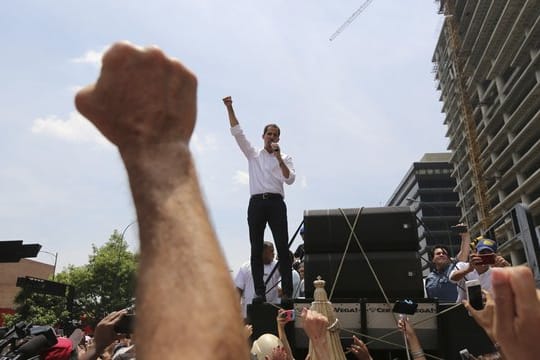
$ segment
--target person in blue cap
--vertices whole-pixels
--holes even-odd
[[[497,254],[497,244],[494,240],[486,238],[481,238],[476,245],[476,251],[472,253],[468,262],[458,262],[455,269],[450,273],[450,280],[458,285],[458,296],[457,303],[467,299],[465,282],[471,280],[479,280],[481,287],[488,292],[492,293],[491,274],[491,267],[505,267],[511,265],[503,257]]]

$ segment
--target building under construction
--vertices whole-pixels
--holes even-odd
[[[387,202],[385,206],[410,206],[413,210],[418,222],[419,251],[421,255],[425,255],[422,260],[422,267],[425,271],[424,276],[429,273],[426,254],[432,246],[439,244],[445,245],[450,249],[450,253],[453,257],[459,252],[461,240],[459,236],[452,233],[451,226],[458,224],[461,216],[460,210],[456,205],[458,201],[458,195],[454,190],[457,181],[451,176],[454,167],[449,161],[452,153],[425,153],[418,162],[413,163]]]
[[[460,199],[458,203],[462,211],[462,221],[468,223],[473,234],[478,235],[485,232],[494,222],[518,203],[524,203],[529,209],[534,223],[540,225],[540,0],[483,0],[477,1],[453,0],[439,1],[440,12],[444,14],[444,22],[433,57],[435,75],[443,104],[442,111],[446,114],[445,123],[448,127],[449,148],[452,152],[451,162],[455,165],[453,175],[457,181],[456,190]],[[496,231],[503,234],[509,231],[503,223]],[[514,250],[510,241],[506,246],[509,255]]]

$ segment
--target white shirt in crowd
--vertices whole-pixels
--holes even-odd
[[[248,261],[241,266],[234,280],[235,286],[243,291],[243,295],[241,300],[242,308],[242,312],[244,319],[247,315],[247,304],[251,304],[255,295],[254,284],[252,276],[250,262]],[[279,303],[278,287],[280,280],[280,275],[278,269],[276,269],[270,281],[268,282],[267,287],[266,301],[272,303]],[[273,260],[270,264],[264,266],[264,272],[263,279],[266,283],[267,278],[278,261]]]
[[[482,289],[492,294],[491,269],[490,267],[486,272],[480,274],[475,270],[467,274],[464,278],[459,281],[451,281],[457,284],[458,296],[456,302],[461,304],[462,300],[467,300],[467,296],[465,282],[469,280],[479,280]],[[454,269],[450,274],[450,279],[455,271],[464,269],[468,267],[468,262],[458,262]]]

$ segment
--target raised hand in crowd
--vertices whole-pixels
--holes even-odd
[[[460,245],[460,249],[457,255],[456,256],[456,260],[458,261],[465,262],[469,259],[471,238],[470,233],[466,224],[462,223],[458,223],[455,227],[463,227],[464,231],[465,232],[460,232],[459,235],[461,240]]]
[[[208,218],[207,211],[203,202],[194,165],[188,145],[195,126],[197,78],[178,61],[167,57],[156,47],[142,49],[126,43],[119,43],[112,46],[103,57],[101,73],[96,83],[85,88],[75,98],[77,109],[95,125],[107,139],[117,146],[126,168],[137,213],[140,235],[140,263],[137,288],[137,336],[140,340],[137,351],[141,359],[245,359],[249,358],[237,296],[225,261]],[[193,274],[197,274],[197,280],[193,282]]]
[[[349,350],[357,359],[362,360],[372,360],[372,358],[366,345],[364,342],[353,335],[353,344],[348,348]]]
[[[327,317],[314,310],[310,310],[306,308],[302,309],[301,317],[303,320],[303,328],[310,340],[317,357],[321,359],[331,359],[330,349],[329,347],[327,335],[329,323]]]
[[[523,360],[536,359],[540,351],[540,344],[535,334],[540,330],[540,292],[536,287],[531,270],[524,266],[493,269],[492,282],[494,297],[487,294],[484,309],[475,311],[465,300],[464,305],[476,321],[486,332],[492,341],[497,344],[501,355],[508,359],[518,359]]]
[[[422,347],[414,329],[414,328],[405,316],[398,321],[398,326],[400,330],[404,333],[409,345],[409,350],[413,358],[417,360],[426,360]]]
[[[104,317],[97,325],[94,331],[93,345],[89,347],[87,351],[79,355],[79,360],[96,360],[105,350],[109,346],[119,337],[115,330],[115,326],[125,314],[128,314],[126,309],[114,312],[113,312]]]
[[[494,293],[495,310],[494,321],[494,334],[502,352],[507,359],[531,360],[538,359],[540,352],[540,341],[538,341],[538,334],[540,330],[540,299],[531,270],[524,266],[493,269],[492,282]]]
[[[477,310],[472,307],[468,301],[464,299],[463,304],[468,311],[478,324],[483,328],[490,339],[493,343],[497,343],[496,339],[494,326],[495,304],[493,298],[489,292],[482,290],[483,295],[485,299],[484,306],[482,310]]]
[[[495,263],[492,265],[495,267],[504,267],[511,266],[511,264],[503,257],[499,255],[496,255],[495,259]]]
[[[291,318],[286,316],[287,312],[285,311],[287,310],[279,309],[278,314],[276,319],[278,331],[278,335],[283,344],[283,347],[286,352],[287,356],[286,360],[293,360],[292,351],[285,331],[285,327],[288,322],[293,321]]]
[[[253,332],[253,326],[250,324],[246,324],[244,327],[246,339],[247,337],[248,339],[252,336]]]

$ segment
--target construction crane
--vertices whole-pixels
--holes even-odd
[[[451,61],[453,65],[457,87],[456,86],[461,114],[465,126],[465,136],[467,144],[469,163],[472,171],[476,197],[480,214],[480,224],[483,231],[487,230],[490,226],[492,221],[492,216],[487,194],[487,187],[481,162],[481,153],[479,147],[476,125],[474,121],[472,107],[467,93],[466,80],[464,73],[464,60],[461,54],[461,40],[458,33],[456,21],[454,17],[455,5],[455,0],[441,1],[444,8],[445,22],[450,39],[449,44],[451,51]],[[332,41],[348,27],[370,4],[374,0],[366,0],[332,35],[328,40]]]
[[[454,68],[457,94],[462,118],[465,126],[465,136],[467,144],[469,162],[471,169],[475,186],[475,193],[480,215],[480,223],[482,231],[487,230],[491,224],[492,220],[492,216],[488,202],[486,181],[481,162],[481,155],[476,127],[473,117],[473,112],[469,97],[467,93],[466,80],[464,73],[464,58],[461,54],[461,40],[459,35],[455,17],[455,0],[445,0],[444,5],[445,24],[449,38],[449,43],[452,63]]]
[[[373,0],[366,0],[345,22],[333,33],[329,39],[331,41],[332,41],[351,24],[369,5]]]

